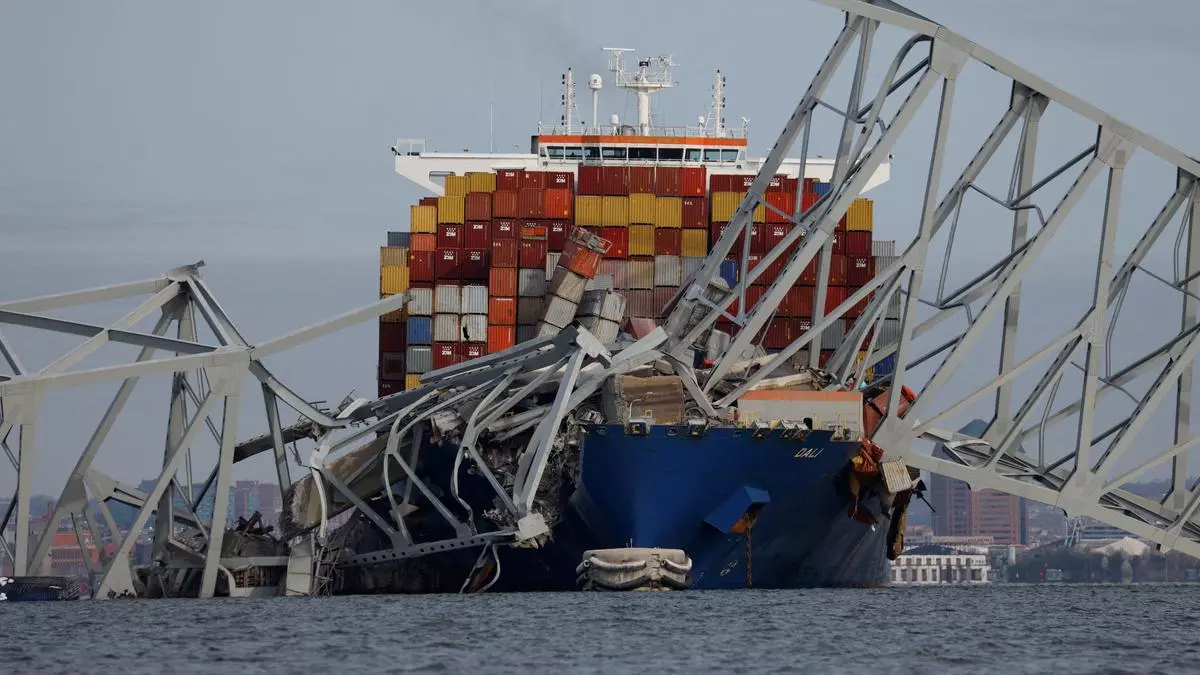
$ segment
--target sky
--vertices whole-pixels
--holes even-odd
[[[618,46],[675,55],[680,87],[656,99],[655,118],[683,125],[706,113],[713,69],[727,75],[727,117],[749,119],[752,154],[765,154],[841,25],[839,12],[812,2],[770,2],[741,6],[698,0],[683,13],[673,5],[614,1],[602,7],[552,2],[499,3],[283,2],[49,2],[10,0],[0,9],[0,301],[152,276],[173,266],[205,260],[204,276],[252,343],[262,341],[364,304],[378,293],[378,251],[387,230],[407,227],[408,205],[423,195],[393,173],[389,149],[395,137],[423,137],[438,150],[525,150],[537,122],[558,120],[559,76],[568,65],[576,72],[584,118],[591,107],[582,83],[590,72],[606,74],[601,47]],[[1200,146],[1186,112],[1200,104],[1200,87],[1190,70],[1200,53],[1189,29],[1200,22],[1200,5],[1184,0],[1125,0],[1055,1],[911,0],[910,6],[1117,116],[1196,156]],[[374,394],[377,329],[367,322],[268,362],[277,376],[310,398],[338,401],[351,390]],[[47,401],[35,486],[54,493],[105,405],[116,385],[54,394]],[[1086,302],[1092,281],[1071,273],[1092,263],[1097,252],[1063,235],[1036,273],[1036,292],[1025,294],[1036,324],[1021,344],[1025,354],[1070,322],[1054,305],[1062,297]],[[162,458],[162,382],[147,380],[95,466],[134,485]],[[913,221],[899,215],[919,203],[930,145],[916,133],[931,130],[933,96],[896,148],[892,181],[877,191],[877,238],[907,238]],[[964,161],[996,118],[1008,93],[984,72],[981,85],[961,85],[948,156]],[[1007,240],[1007,224],[973,204],[965,208],[952,276],[961,283],[995,260]],[[7,328],[24,359],[41,366],[74,343]],[[1146,288],[1146,299],[1123,309],[1150,332],[1170,323],[1161,317],[1179,301]],[[1090,138],[1058,128],[1058,119],[1046,121],[1048,167],[1085,147]],[[1152,215],[1165,197],[1131,182],[1126,197],[1130,212]],[[247,387],[241,436],[258,433],[261,404]],[[632,102],[606,87],[601,112],[631,116]],[[1078,232],[1092,231],[1100,207],[1094,198],[1079,207]],[[62,316],[103,322],[117,318],[128,304]],[[238,469],[238,477],[270,478],[270,463],[261,458]],[[814,137],[814,155],[836,150],[834,132]],[[87,365],[114,363],[132,352],[115,348]],[[1140,228],[1119,232],[1117,249],[1128,251]],[[949,401],[973,388],[968,378],[949,394]],[[886,57],[880,51],[870,74],[879,79]],[[0,471],[0,489],[11,490],[11,477]],[[899,44],[895,34],[880,34],[881,44]],[[995,175],[996,191],[1005,189],[1008,175]]]

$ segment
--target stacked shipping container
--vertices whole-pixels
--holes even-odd
[[[738,206],[754,175],[709,174],[701,167],[582,165],[574,172],[503,170],[446,177],[445,195],[421,199],[410,211],[410,231],[389,233],[389,245],[381,250],[381,292],[384,296],[410,289],[413,296],[404,310],[380,318],[379,395],[418,386],[420,374],[503,349],[566,325],[575,316],[610,342],[626,316],[658,319],[683,283],[695,273]],[[870,279],[895,248],[872,240],[873,212],[870,200],[856,199],[836,233],[826,310],[831,310]],[[787,236],[798,197],[808,209],[828,187],[777,175],[767,188],[766,203],[755,208],[751,238],[751,264]],[[811,327],[817,270],[815,261],[802,275],[759,340],[767,350],[780,350]],[[780,258],[755,278],[747,300],[757,300],[782,269],[786,259]],[[826,335],[823,353],[827,358],[846,331],[841,320]],[[739,279],[735,253],[722,267],[722,275],[732,286]],[[590,246],[570,236],[577,225]],[[888,308],[889,322],[899,317],[899,305]],[[722,321],[719,328],[732,332],[732,324]],[[865,303],[846,315],[855,318]],[[600,291],[623,293],[627,300]]]

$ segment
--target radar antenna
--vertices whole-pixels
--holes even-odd
[[[639,58],[636,70],[626,71],[622,59],[622,54],[634,51],[630,48],[602,48],[610,53],[609,70],[614,73],[616,86],[632,91],[637,97],[638,120],[639,134],[649,135],[651,126],[650,109],[650,94],[675,86],[675,82],[672,78],[671,69],[677,66],[670,55],[659,55]]]

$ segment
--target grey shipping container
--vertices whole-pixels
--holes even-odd
[[[900,320],[896,319],[886,319],[879,323],[879,336],[876,342],[877,346],[884,346],[894,342],[898,342],[900,338]]]
[[[899,259],[898,256],[890,255],[885,256],[875,256],[876,270],[876,274],[882,273],[886,268],[893,264]]]
[[[544,271],[537,269],[520,269],[518,273],[518,295],[522,297],[543,297],[546,293],[546,281]]]
[[[686,280],[693,277],[703,265],[706,258],[694,257],[682,257],[682,280]]]
[[[460,342],[462,338],[460,329],[461,325],[459,316],[455,314],[435,314],[434,319],[434,342]]]
[[[903,296],[898,290],[890,296],[888,305],[885,309],[885,319],[900,320],[903,307]]]
[[[517,325],[516,338],[518,343],[526,342],[533,339],[537,336],[537,331],[538,329],[536,325]]]
[[[555,271],[553,279],[550,284],[549,292],[553,295],[577,304],[584,294],[587,280],[564,267],[560,267]]]
[[[461,299],[461,313],[465,315],[468,314],[487,314],[489,297],[487,286],[477,285],[462,286]]]
[[[594,278],[587,280],[585,291],[602,290],[613,290],[614,288],[612,275],[598,274]]]
[[[390,247],[409,247],[411,242],[411,233],[407,232],[389,231],[387,235],[387,245]]]
[[[576,314],[577,304],[570,300],[554,295],[548,297],[549,301],[544,312],[544,321],[549,324],[562,328],[570,324]]]
[[[608,320],[620,322],[624,316],[626,305],[626,299],[622,294],[606,291],[590,291],[585,293],[579,308],[578,315],[583,316],[597,316]]]
[[[558,252],[548,252],[546,258],[545,278],[547,282],[552,280],[556,269],[559,265],[562,253]]]
[[[552,337],[561,331],[561,327],[557,327],[551,324],[544,322],[540,322],[534,329],[534,333],[533,337]]]
[[[663,255],[657,255],[654,261],[654,285],[665,287],[678,287],[681,282],[681,277],[682,269],[681,260],[680,256]]]
[[[615,343],[619,334],[619,322],[608,320],[595,316],[581,318],[580,323],[592,333],[602,344],[609,345]]]
[[[626,293],[627,303],[627,314],[631,317],[656,318],[658,309],[655,305],[653,290],[631,290]]]
[[[416,374],[421,374],[429,372],[432,368],[432,350],[431,346],[411,346],[407,348],[406,363],[406,367],[409,373]]]
[[[525,325],[534,325],[542,318],[545,307],[545,300],[543,295],[535,298],[529,297],[522,297],[518,299],[517,306],[517,323]]]
[[[654,288],[654,260],[652,259],[642,259],[630,260],[628,263],[627,273],[628,281],[627,285],[628,289],[649,290]]]
[[[434,290],[434,312],[437,314],[461,314],[461,288],[457,285],[438,284]]]
[[[821,336],[821,343],[822,349],[837,349],[845,341],[846,335],[846,324],[844,319],[838,319],[833,321],[831,325],[825,328]]]
[[[611,276],[613,289],[618,290],[624,290],[628,288],[628,263],[624,260],[605,260],[601,262],[599,269],[599,274]]]
[[[464,341],[474,343],[487,343],[487,314],[468,314],[461,317],[462,329]]]
[[[887,256],[896,256],[896,240],[872,240],[872,255],[876,257]]]
[[[411,288],[409,291],[409,300],[407,306],[408,314],[412,316],[433,316],[433,301],[434,289],[430,288]]]

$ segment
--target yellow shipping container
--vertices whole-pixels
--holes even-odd
[[[444,194],[447,196],[457,196],[461,197],[466,195],[467,191],[467,180],[466,176],[449,175],[445,177],[445,190]]]
[[[653,225],[634,224],[629,226],[628,249],[629,255],[634,256],[650,256],[655,254],[655,234]]]
[[[465,215],[465,196],[443,196],[438,198],[437,217],[438,223],[456,224],[460,224],[464,223]]]
[[[681,255],[685,257],[705,257],[708,253],[708,234],[707,230],[690,228],[682,230]]]
[[[766,206],[760,202],[755,208],[753,212],[753,222],[758,223],[766,223]]]
[[[402,309],[383,314],[380,317],[380,321],[384,323],[402,323],[406,321],[405,311]],[[381,293],[380,299],[385,299],[393,294],[384,292],[386,293]],[[407,269],[404,274],[407,281]]]
[[[406,291],[409,287],[410,281],[410,273],[408,264],[398,265],[382,264],[380,270],[380,289],[382,294],[389,295]]]
[[[393,265],[401,265],[407,267],[409,259],[409,249],[405,247],[394,247],[386,246],[380,248],[380,262],[382,266]]]
[[[436,206],[428,205],[429,206],[414,205],[410,207],[410,231],[413,233],[424,233],[435,234],[438,214],[438,210]]]
[[[712,193],[711,214],[711,218],[712,222],[728,222],[735,213],[742,198],[742,193],[734,192],[717,191]]]
[[[604,196],[602,206],[602,214],[601,225],[607,227],[625,227],[629,225],[629,198],[625,196]]]
[[[659,228],[681,228],[682,200],[680,197],[658,197],[655,206],[655,214],[654,225]]]
[[[850,231],[873,231],[873,204],[872,200],[864,198],[856,198],[849,208],[847,214],[847,229]]]
[[[597,196],[577,196],[575,204],[575,220],[577,225],[593,227],[599,227],[602,222],[602,211],[603,197]]]
[[[630,224],[654,224],[655,207],[656,197],[652,194],[637,193],[629,195],[629,220]]]
[[[491,172],[466,172],[466,188],[467,192],[484,192],[491,193],[495,191],[496,181],[496,174]]]
[[[405,390],[411,390],[419,388],[421,386],[420,375],[416,374],[407,374],[405,377]]]

